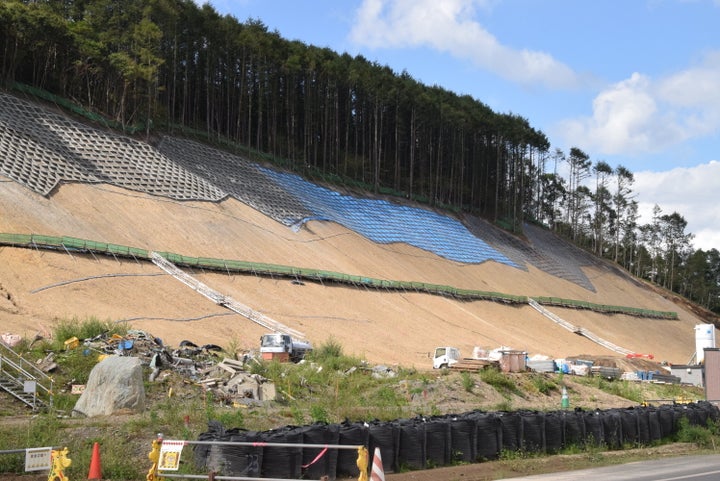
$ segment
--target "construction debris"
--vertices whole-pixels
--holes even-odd
[[[262,376],[250,373],[247,364],[255,359],[252,353],[241,354],[240,359],[224,358],[222,347],[212,344],[198,345],[188,340],[181,341],[178,349],[172,349],[164,344],[162,340],[143,331],[131,330],[124,336],[103,334],[82,342],[83,349],[89,352],[95,352],[104,357],[109,355],[138,357],[151,371],[147,379],[151,382],[161,382],[173,373],[200,388],[221,403],[235,406],[275,400],[276,392],[274,385]]]

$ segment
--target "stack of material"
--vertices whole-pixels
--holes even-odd
[[[621,369],[617,368],[601,366],[592,366],[590,369],[591,375],[595,376],[599,376],[608,379],[620,379],[622,375],[623,371]]]
[[[450,369],[459,371],[472,372],[479,371],[487,367],[492,366],[499,367],[499,361],[496,361],[488,359],[480,359],[464,358],[456,363],[451,365]]]

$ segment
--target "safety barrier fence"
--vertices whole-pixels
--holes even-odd
[[[334,444],[290,442],[200,440],[164,440],[160,434],[152,443],[152,448],[148,457],[153,463],[147,475],[148,480],[162,477],[192,479],[218,479],[247,481],[261,479],[265,481],[283,481],[307,479],[319,479],[324,476],[335,478],[335,472],[329,472],[328,458],[336,459],[338,450],[349,450],[357,452],[354,467],[354,476],[367,481],[368,461],[368,448],[364,445]],[[203,475],[178,473],[183,448],[188,445],[209,450],[220,450],[228,455],[227,462],[210,466],[206,464],[200,467],[210,468],[209,474]],[[239,470],[236,462],[231,459],[235,452],[245,452],[245,465]],[[287,471],[288,460],[295,461],[297,457],[301,464],[297,465],[297,470]],[[195,454],[197,460],[197,450]]]
[[[226,430],[219,422],[210,422],[208,431],[198,437],[199,441],[239,442],[243,445],[214,444],[195,447],[194,454],[195,467],[228,475],[271,476],[282,478],[297,478],[316,479],[326,475],[331,479],[357,476],[356,458],[345,453],[330,450],[310,469],[302,467],[317,457],[317,449],[304,449],[302,442],[315,446],[320,443],[368,446],[371,454],[377,447],[382,454],[383,473],[425,469],[463,463],[473,463],[498,459],[503,452],[554,454],[571,447],[617,449],[651,445],[678,432],[684,417],[690,425],[705,426],[720,419],[718,407],[704,400],[693,403],[634,407],[604,410],[565,409],[547,412],[533,411],[493,412],[475,411],[464,413],[381,422],[346,422],[339,424],[318,423],[307,426],[291,426],[263,432],[248,431],[236,428]],[[263,450],[263,442],[298,444],[292,448]]]
[[[62,448],[58,447],[34,447],[32,448],[24,448],[18,449],[0,450],[0,455],[15,455],[19,454],[24,455],[24,470],[28,472],[49,471],[48,481],[65,480],[67,479],[63,471],[73,463],[68,455],[69,451],[67,447]]]
[[[587,310],[610,314],[623,314],[637,317],[672,320],[679,319],[676,312],[659,311],[622,306],[603,305],[583,301],[550,297],[528,297],[495,292],[456,288],[451,286],[409,281],[385,280],[330,271],[254,262],[200,257],[192,257],[169,252],[156,252],[177,266],[236,273],[249,274],[264,276],[278,276],[302,280],[322,282],[332,282],[376,289],[419,292],[450,297],[465,300],[484,300],[518,305],[527,304],[531,298],[540,304]],[[0,233],[0,245],[30,248],[62,250],[129,258],[137,260],[151,261],[150,251],[143,249],[70,237],[50,236],[31,234]]]

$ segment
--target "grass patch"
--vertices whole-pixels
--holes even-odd
[[[62,348],[66,340],[76,337],[80,340],[92,339],[98,336],[117,334],[122,336],[126,335],[128,331],[126,326],[120,324],[116,324],[111,321],[102,321],[94,317],[82,320],[75,318],[63,320],[59,321],[53,329],[53,338],[57,348]]]
[[[624,380],[609,380],[599,376],[592,376],[588,377],[578,377],[577,381],[584,385],[593,387],[604,392],[636,402],[639,404],[643,402],[644,398],[644,394],[639,384],[634,383]]]
[[[715,450],[720,442],[718,438],[719,430],[717,424],[712,421],[708,421],[708,426],[691,425],[686,417],[682,417],[678,423],[678,430],[676,436],[676,440],[680,442],[692,443],[701,448]]]
[[[506,397],[512,394],[521,395],[521,393],[513,379],[507,376],[498,369],[494,368],[486,368],[480,371],[480,377],[482,381],[496,389],[500,394]]]
[[[461,380],[463,387],[465,391],[471,393],[473,390],[475,385],[475,381],[471,373],[466,372],[462,372],[461,375]]]

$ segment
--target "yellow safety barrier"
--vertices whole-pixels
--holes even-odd
[[[158,476],[157,472],[160,455],[160,451],[162,443],[162,439],[163,438],[159,437],[152,441],[152,447],[151,451],[148,455],[148,457],[153,464],[152,465],[146,476],[146,481],[161,481],[165,478]]]
[[[358,449],[358,457],[356,463],[359,470],[359,476],[358,481],[368,481],[368,449],[361,445]]]

